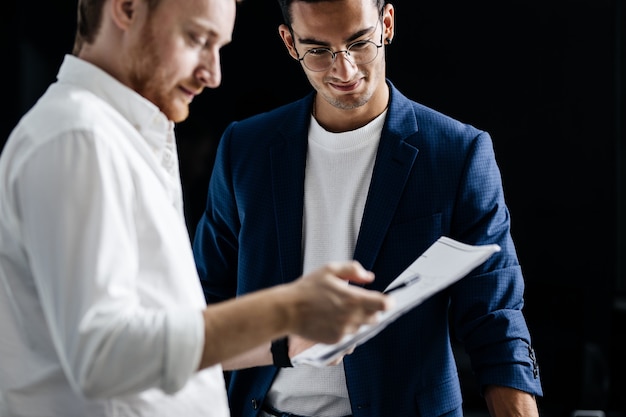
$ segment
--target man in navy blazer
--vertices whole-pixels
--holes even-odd
[[[334,417],[352,415],[361,417],[462,415],[462,395],[451,342],[453,336],[463,343],[477,381],[492,416],[520,415],[538,416],[535,396],[542,395],[538,367],[523,312],[524,283],[510,231],[510,220],[490,135],[407,99],[385,76],[384,46],[393,40],[394,7],[379,0],[279,0],[286,22],[278,28],[289,53],[300,62],[315,91],[301,100],[230,125],[222,136],[209,187],[206,209],[195,232],[194,251],[207,302],[214,303],[292,280],[318,263],[352,257],[377,276],[369,288],[381,290],[442,235],[470,244],[498,244],[502,249],[468,276],[425,301],[329,368],[291,367],[288,359],[311,344],[294,336],[265,345],[223,364],[229,372],[229,398],[232,416],[301,416]]]

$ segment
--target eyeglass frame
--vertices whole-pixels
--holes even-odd
[[[347,46],[345,50],[334,51],[328,47],[318,47],[307,50],[301,58],[295,44],[295,32],[291,26],[288,28],[294,40],[293,47],[296,53],[297,57],[296,59],[300,62],[309,70],[313,72],[321,72],[326,71],[334,65],[338,54],[343,53],[350,57],[350,50],[353,46],[361,44],[370,43],[376,47],[376,54],[371,61],[358,64],[352,63],[356,65],[365,65],[371,63],[377,58],[379,49],[384,46],[383,39],[384,30],[383,25],[383,15],[382,11],[376,27],[380,21],[381,25],[380,46],[370,39],[356,41]],[[327,51],[331,54],[332,60],[329,66],[323,69],[315,70],[308,67],[304,62],[304,60],[307,54],[312,51],[323,51]]]

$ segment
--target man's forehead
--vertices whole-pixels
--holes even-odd
[[[298,1],[298,6],[292,9],[292,29],[301,39],[334,40],[350,40],[364,35],[374,30],[378,22],[378,12],[371,0],[327,0],[313,3]],[[351,7],[346,7],[347,3],[352,3]],[[359,7],[360,3],[367,7]]]

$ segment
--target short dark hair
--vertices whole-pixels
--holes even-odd
[[[77,27],[73,49],[73,54],[78,55],[84,43],[88,44],[93,43],[100,28],[102,19],[104,4],[107,0],[79,0],[77,8]],[[149,12],[153,12],[162,0],[145,0],[148,5]],[[239,4],[244,0],[234,0]]]
[[[284,22],[290,29],[292,24],[291,7],[294,2],[317,3],[327,1],[335,1],[333,0],[278,0],[278,1],[283,17]],[[387,1],[385,0],[372,0],[373,4],[377,7],[378,10],[382,11],[383,8]]]
[[[77,7],[77,26],[73,50],[73,55],[78,55],[84,43],[93,43],[98,33],[102,23],[103,9],[106,0],[79,0]],[[154,10],[161,0],[146,0],[150,10]]]

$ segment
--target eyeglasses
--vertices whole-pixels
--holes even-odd
[[[325,71],[333,65],[338,54],[343,53],[350,58],[353,65],[364,65],[373,61],[378,56],[378,51],[383,45],[383,32],[381,29],[380,44],[377,44],[370,40],[363,40],[352,43],[344,50],[334,51],[329,48],[314,48],[307,50],[301,58],[300,58],[296,48],[298,56],[298,61],[302,62],[306,68],[312,71],[317,72]]]

